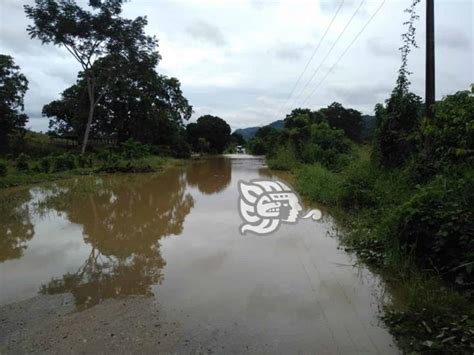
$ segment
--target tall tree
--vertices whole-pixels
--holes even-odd
[[[0,54],[0,150],[6,149],[9,135],[15,131],[23,129],[26,123],[28,118],[25,114],[20,112],[24,109],[23,101],[24,96],[28,88],[28,82],[26,78],[20,71],[19,66],[15,65],[13,58],[10,56]]]
[[[123,0],[89,0],[90,12],[80,6],[73,0],[35,0],[35,6],[24,5],[27,17],[33,20],[33,25],[28,26],[27,30],[31,38],[39,38],[43,44],[51,43],[55,45],[65,47],[81,66],[83,70],[89,103],[88,115],[84,131],[81,152],[85,152],[96,107],[104,95],[104,91],[98,92],[98,86],[106,87],[109,81],[116,73],[112,70],[104,70],[97,72],[94,65],[96,61],[106,55],[127,58],[154,55],[157,44],[157,40],[153,37],[146,36],[144,31],[147,21],[145,17],[141,17],[131,20],[120,17]]]
[[[157,55],[144,58],[127,58],[112,56],[107,56],[97,61],[92,68],[98,72],[109,69],[116,73],[111,79],[106,87],[97,87],[103,94],[103,98],[96,108],[96,114],[91,124],[91,132],[97,136],[115,136],[119,142],[132,138],[141,142],[159,145],[166,145],[175,148],[180,131],[184,131],[184,121],[189,119],[192,113],[192,108],[182,93],[179,80],[158,74],[155,70],[158,60]],[[43,107],[43,115],[51,118],[50,127],[53,132],[60,134],[73,134],[82,130],[84,119],[88,114],[81,108],[88,99],[83,89],[87,84],[81,71],[77,83],[64,91],[60,100],[56,100]]]
[[[210,152],[215,153],[222,153],[227,145],[230,141],[231,128],[226,121],[218,117],[210,115],[205,115],[200,117],[199,117],[196,123],[192,123],[187,126],[187,132],[188,140],[195,150],[203,150],[198,147],[203,145],[199,143],[203,141],[203,140],[208,143]]]
[[[324,116],[331,127],[344,130],[345,134],[351,139],[357,141],[361,141],[362,127],[362,116],[360,112],[353,109],[347,109],[343,107],[340,103],[334,102],[326,108],[321,109],[320,111]]]

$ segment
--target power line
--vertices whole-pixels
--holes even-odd
[[[387,0],[383,0],[372,16],[369,19],[359,32],[354,38],[348,46],[339,57],[337,60],[331,67],[326,74],[318,84],[309,94],[302,103],[303,106],[307,101],[316,91],[322,84],[324,81],[329,75],[352,46],[357,40],[369,24],[382,8],[386,1]]]
[[[276,120],[278,118],[277,117],[286,106],[294,93],[296,89],[302,78],[320,47],[322,43],[329,31],[332,25],[340,11],[345,1],[346,0],[342,0],[339,5],[335,13],[332,18],[319,42],[315,48],[311,56],[307,62],[303,70],[300,74],[292,89],[290,93],[286,99],[284,104],[280,106],[275,117]]]
[[[365,1],[366,0],[361,0],[360,4],[359,5],[337,38],[326,55],[323,59],[310,78],[300,93],[297,98],[298,99],[302,96],[305,91],[316,75],[324,64],[326,60],[332,52],[335,47],[357,14],[361,8]]]

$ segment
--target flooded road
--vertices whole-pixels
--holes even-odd
[[[73,351],[82,352],[103,351],[198,353],[260,353],[377,354],[398,353],[391,337],[377,319],[384,294],[382,282],[364,267],[354,266],[356,260],[338,248],[334,221],[326,214],[321,221],[301,220],[295,225],[285,224],[272,235],[239,234],[240,221],[237,182],[272,176],[261,159],[242,155],[199,160],[155,174],[114,175],[101,177],[84,177],[36,187],[1,191],[0,224],[0,352],[34,351],[59,353]]]

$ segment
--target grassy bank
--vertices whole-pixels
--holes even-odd
[[[169,165],[179,164],[180,160],[158,154],[153,147],[129,140],[114,148],[104,149],[82,155],[73,150],[65,151],[48,149],[41,155],[30,155],[26,153],[21,153],[0,159],[0,188],[17,186],[61,179],[79,175],[88,175],[108,173],[129,173],[152,172],[158,171]],[[26,143],[31,144],[32,139],[27,139]]]
[[[297,164],[289,152],[278,154],[269,160],[270,167],[290,169],[295,176],[297,190],[305,197],[332,208],[343,226],[343,244],[377,272],[383,275],[394,296],[392,304],[387,304],[383,319],[398,342],[402,350],[407,352],[472,353],[474,349],[474,309],[472,301],[472,270],[473,266],[472,231],[472,170],[468,169],[452,174],[439,174],[420,185],[417,171],[408,166],[397,169],[384,169],[371,161],[368,146],[355,146],[349,163],[337,169],[329,169],[321,164]]]

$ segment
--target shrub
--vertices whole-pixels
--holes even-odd
[[[349,165],[343,174],[344,179],[341,185],[343,193],[342,194],[342,205],[349,207],[354,207],[358,208],[365,207],[373,207],[375,203],[374,188],[378,173],[377,168],[369,161],[357,160]]]
[[[77,163],[78,167],[83,168],[91,168],[93,165],[93,156],[91,155],[86,155],[82,154],[77,157]]]
[[[298,172],[297,179],[297,188],[301,193],[303,195],[317,202],[330,205],[338,205],[342,196],[342,181],[340,176],[319,164],[305,166]]]
[[[64,154],[54,158],[53,164],[53,168],[54,172],[59,172],[63,171],[72,170],[76,168],[76,163],[75,158],[73,155],[69,154]]]
[[[293,152],[292,146],[288,145],[279,147],[275,153],[272,158],[268,159],[268,164],[270,168],[277,170],[290,170],[295,167],[297,163],[294,151]]]
[[[453,95],[449,95],[435,105],[435,117],[432,119],[423,119],[421,126],[421,138],[424,143],[424,152],[421,164],[426,165],[434,166],[435,169],[443,166],[458,165],[468,165],[474,161],[474,88],[473,86],[473,92],[465,91],[460,91]]]
[[[0,175],[1,177],[6,176],[7,172],[8,172],[8,168],[6,162],[2,160],[0,160]]]
[[[412,93],[400,91],[395,89],[390,97],[386,102],[386,106],[379,104],[376,107],[376,128],[374,138],[374,158],[385,166],[390,167],[394,167],[401,166],[406,160],[410,156],[416,151],[416,145],[414,139],[415,134],[419,126],[420,119],[422,108],[422,101],[420,97]]]
[[[149,151],[150,149],[148,145],[145,145],[131,138],[128,139],[128,140],[120,144],[120,152],[123,157],[127,159],[135,159],[144,157],[148,155],[149,155]]]
[[[40,159],[37,164],[34,168],[35,171],[38,172],[45,173],[49,173],[51,168],[51,158],[49,157],[44,157]]]
[[[16,162],[16,168],[20,171],[29,171],[30,169],[30,167],[28,161],[30,160],[30,156],[26,154],[22,153],[17,157]]]
[[[474,176],[470,173],[463,177],[451,178],[439,177],[429,184],[423,187],[410,199],[399,207],[396,212],[387,222],[387,242],[398,244],[402,254],[412,256],[422,268],[436,270],[446,279],[454,283],[459,287],[472,289],[474,284],[474,223],[474,212],[471,208],[474,204]]]

